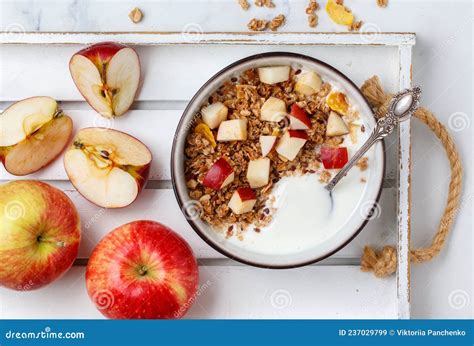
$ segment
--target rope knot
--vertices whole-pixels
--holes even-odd
[[[392,274],[396,271],[397,265],[397,253],[396,249],[392,246],[384,246],[382,250],[376,252],[372,247],[366,246],[363,253],[361,260],[361,267],[362,271],[369,272],[373,272],[376,277],[382,278],[388,276]]]

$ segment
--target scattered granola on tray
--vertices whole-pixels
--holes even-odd
[[[344,142],[350,142],[354,135],[350,135],[351,119],[357,118],[344,93],[335,90],[314,71],[304,71],[287,66],[272,66],[248,70],[221,85],[208,99],[197,114],[186,138],[185,153],[185,172],[189,196],[200,203],[202,207],[201,218],[230,237],[235,235],[240,239],[249,225],[259,230],[270,223],[274,212],[275,196],[271,194],[273,186],[283,177],[296,175],[315,174],[321,183],[327,183],[332,176],[328,170],[342,168],[348,160],[348,152]]]

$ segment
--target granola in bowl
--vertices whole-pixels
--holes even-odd
[[[201,218],[219,230],[226,230],[227,237],[237,234],[241,237],[250,224],[257,230],[267,225],[272,219],[271,189],[282,177],[317,173],[320,183],[327,183],[332,175],[327,169],[340,168],[347,162],[347,157],[338,163],[337,167],[331,166],[331,157],[322,162],[322,154],[329,152],[326,156],[345,150],[345,141],[351,124],[359,118],[358,112],[351,108],[344,93],[332,90],[331,84],[322,80],[317,73],[287,66],[287,79],[273,84],[262,82],[257,68],[248,69],[239,76],[228,80],[209,97],[208,101],[195,116],[195,120],[186,139],[185,156],[185,171],[189,196],[202,205]],[[253,206],[242,209],[233,196],[241,190],[247,192]],[[233,176],[225,183],[224,177],[226,169]],[[208,180],[212,174],[223,178],[216,181]],[[301,147],[293,149],[294,141],[299,141]],[[351,136],[357,141],[357,132]],[[242,126],[234,125],[237,120]],[[226,126],[232,127],[226,133]]]
[[[334,192],[331,200],[324,186],[358,149],[375,125],[372,111],[356,86],[334,68],[312,58],[292,53],[265,53],[243,59],[220,71],[199,90],[188,105],[178,126],[172,148],[172,171],[173,187],[180,206],[193,229],[207,242],[217,250],[230,257],[252,265],[276,268],[299,266],[319,260],[338,250],[360,231],[367,219],[367,212],[357,212],[358,206],[365,201],[364,208],[371,207],[378,198],[382,182],[384,162],[382,144],[370,152],[359,167],[352,170]]]

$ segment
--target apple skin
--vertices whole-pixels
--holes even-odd
[[[197,262],[189,245],[177,234],[168,227],[157,222],[142,220],[132,222],[118,227],[103,238],[93,251],[88,263],[86,273],[86,286],[90,297],[103,315],[113,319],[168,319],[181,318],[190,307],[195,297],[198,285],[199,276]]]
[[[111,58],[120,50],[128,47],[125,45],[113,42],[102,42],[100,43],[94,44],[79,51],[76,54],[82,55],[90,60],[98,67],[110,61]]]
[[[0,186],[0,264],[0,285],[12,289],[21,291],[37,289],[46,285],[62,276],[72,265],[77,256],[81,237],[81,233],[79,216],[71,200],[61,191],[43,182],[23,180],[24,181],[13,181]]]
[[[292,138],[298,138],[306,140],[308,140],[308,136],[306,132],[303,130],[288,130],[289,136]]]
[[[256,198],[256,194],[254,190],[252,188],[248,187],[242,187],[236,190],[242,202],[244,202],[250,200],[255,200]]]

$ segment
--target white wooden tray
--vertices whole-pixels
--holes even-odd
[[[107,210],[96,207],[80,196],[69,183],[60,158],[42,171],[26,178],[46,181],[64,190],[77,206],[82,220],[83,239],[75,266],[60,280],[38,291],[20,293],[0,288],[0,317],[5,318],[102,318],[87,296],[84,275],[87,258],[95,245],[105,234],[123,223],[139,219],[154,219],[170,226],[190,243],[200,262],[200,293],[186,318],[410,318],[408,249],[410,226],[410,122],[404,122],[398,133],[386,138],[387,170],[381,200],[373,218],[357,238],[339,252],[323,262],[303,268],[288,270],[264,270],[243,265],[227,259],[204,243],[192,230],[181,213],[171,190],[169,161],[173,134],[181,113],[187,102],[204,82],[218,70],[240,58],[264,51],[289,51],[303,53],[325,61],[342,71],[358,85],[374,74],[380,77],[384,86],[392,92],[411,86],[411,49],[415,42],[415,35],[410,33],[378,33],[374,34],[342,33],[276,33],[268,34],[228,33],[22,33],[1,35],[0,45],[0,102],[2,110],[13,101],[36,95],[48,95],[60,101],[64,110],[73,118],[75,130],[88,126],[107,126],[131,133],[148,145],[153,151],[154,161],[148,186],[135,203],[123,210]],[[109,40],[135,45],[140,56],[144,81],[133,110],[121,118],[110,121],[99,116],[85,103],[75,87],[68,70],[68,62],[73,53],[88,44]],[[359,260],[364,244],[382,245],[387,243],[398,244],[398,270],[396,276],[381,280],[359,270]],[[0,178],[3,182],[17,178],[0,169]]]

